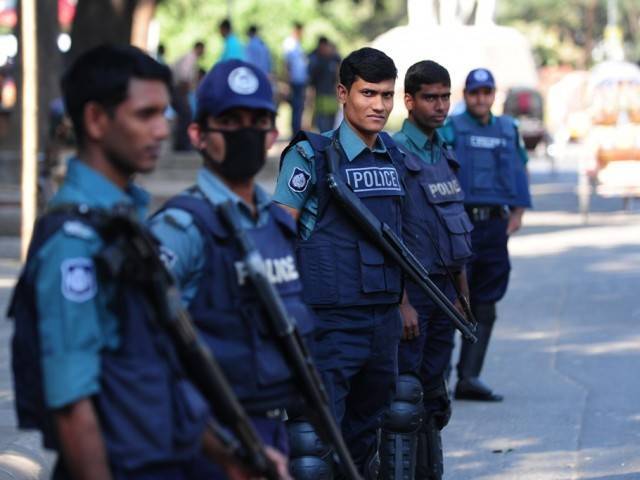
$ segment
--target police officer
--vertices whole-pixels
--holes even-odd
[[[274,198],[298,220],[299,234],[297,253],[305,299],[317,315],[314,358],[328,390],[333,411],[358,468],[370,479],[377,448],[377,430],[381,416],[388,406],[393,392],[397,369],[397,347],[401,331],[401,322],[397,308],[402,294],[401,272],[358,228],[330,195],[326,178],[328,170],[327,148],[337,148],[340,156],[339,174],[377,217],[391,226],[399,235],[401,228],[401,201],[404,195],[398,169],[403,157],[391,138],[382,132],[393,106],[393,96],[397,70],[392,60],[382,52],[371,48],[363,48],[347,55],[340,67],[337,96],[344,109],[344,120],[338,128],[320,135],[301,131],[284,152]]]
[[[478,322],[477,341],[474,345],[464,340],[457,368],[458,380],[455,391],[455,399],[486,401],[501,401],[504,397],[495,393],[479,379],[496,315],[496,303],[505,295],[509,277],[510,265],[507,247],[508,238],[521,227],[524,209],[531,206],[526,164],[528,158],[514,118],[506,116],[495,116],[490,112],[495,98],[495,82],[492,73],[488,69],[480,68],[469,72],[465,82],[464,97],[466,111],[448,119],[441,131],[443,138],[454,147],[457,158],[461,166],[458,175],[465,197],[465,207],[474,225],[472,244],[475,256],[468,269],[470,296],[473,312]]]
[[[171,71],[134,47],[99,46],[89,51],[77,59],[64,76],[62,86],[66,107],[72,120],[79,148],[78,156],[70,160],[65,181],[51,203],[52,210],[37,225],[25,268],[15,291],[10,312],[16,323],[13,352],[16,404],[20,427],[41,429],[45,446],[59,452],[53,479],[188,479],[191,461],[204,446],[221,461],[221,449],[210,450],[217,442],[205,429],[209,413],[203,399],[180,374],[161,332],[153,329],[142,305],[142,293],[132,285],[123,286],[97,272],[93,258],[105,245],[89,216],[71,213],[62,214],[61,205],[83,205],[85,212],[97,209],[108,212],[116,205],[126,205],[142,218],[149,196],[131,182],[134,174],[153,170],[170,128],[164,115],[170,99]],[[232,478],[246,478],[232,473]]]
[[[309,334],[313,327],[312,313],[302,300],[300,282],[293,249],[296,232],[295,223],[287,213],[273,203],[263,189],[255,184],[255,177],[265,164],[267,151],[276,140],[275,113],[271,86],[266,74],[254,65],[238,60],[229,60],[215,65],[202,81],[197,92],[198,115],[188,129],[192,144],[200,153],[204,163],[198,174],[195,185],[170,200],[151,220],[151,229],[161,243],[164,259],[175,275],[183,291],[182,297],[205,341],[211,346],[227,377],[265,443],[286,453],[288,449],[286,430],[284,426],[284,410],[297,403],[299,395],[292,371],[278,346],[277,339],[269,329],[265,311],[248,277],[239,248],[231,230],[224,222],[218,208],[221,203],[231,201],[237,206],[242,224],[264,257],[269,275],[303,336]],[[200,478],[223,478],[219,471]]]
[[[450,106],[451,84],[449,73],[444,67],[433,61],[421,61],[410,67],[405,76],[405,105],[409,113],[401,129],[393,138],[409,154],[404,158],[407,198],[403,215],[403,237],[407,245],[429,272],[431,280],[461,309],[457,292],[468,292],[464,266],[471,256],[471,223],[464,209],[463,202],[464,195],[454,172],[459,166],[452,153],[435,130],[443,124]],[[406,295],[401,306],[404,327],[398,355],[399,378],[395,396],[384,426],[382,465],[385,478],[438,479],[442,477],[442,459],[440,431],[448,422],[450,415],[450,404],[445,377],[453,347],[454,327],[437,306],[413,282],[407,282]],[[396,451],[398,437],[405,439],[414,448]],[[398,465],[404,465],[404,476],[398,476]],[[417,459],[409,453],[417,450]],[[412,307],[417,310],[417,320]]]

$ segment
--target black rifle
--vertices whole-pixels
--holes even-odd
[[[220,429],[216,429],[220,439],[241,461],[258,474],[270,480],[278,480],[280,477],[274,464],[268,457],[263,443],[243,408],[238,401],[219,364],[208,347],[200,338],[187,311],[182,307],[180,294],[170,273],[160,259],[156,241],[147,230],[125,210],[102,215],[98,230],[106,245],[96,258],[97,264],[113,277],[139,285],[144,289],[146,302],[155,324],[167,332],[177,353],[186,376],[199,390],[219,419],[233,432],[237,441]]]
[[[300,381],[302,394],[306,398],[309,409],[319,434],[333,446],[339,458],[343,472],[350,480],[360,480],[361,478],[347,448],[339,428],[328,406],[328,398],[322,382],[313,361],[293,319],[289,315],[278,292],[268,278],[263,258],[254,243],[240,223],[236,205],[231,200],[217,207],[222,217],[231,229],[240,246],[249,277],[268,315],[271,330],[276,336],[284,353],[293,367],[296,377]]]
[[[364,205],[360,199],[344,182],[339,174],[339,148],[334,137],[331,144],[326,150],[329,171],[327,178],[329,189],[332,195],[343,208],[347,214],[364,233],[371,240],[390,258],[399,265],[404,274],[411,278],[447,316],[453,324],[462,334],[464,338],[472,342],[478,341],[474,334],[475,325],[467,320],[455,307],[446,296],[432,281],[429,277],[430,274],[387,223],[382,222]]]

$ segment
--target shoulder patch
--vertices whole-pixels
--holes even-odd
[[[293,191],[299,193],[304,192],[308,186],[309,182],[311,178],[311,174],[303,169],[299,167],[295,167],[291,174],[288,184],[289,188]]]
[[[169,224],[182,230],[186,230],[193,222],[193,218],[191,214],[183,210],[176,208],[169,208],[163,215],[163,220]]]
[[[176,253],[172,250],[164,245],[160,245],[159,250],[159,255],[160,259],[163,263],[167,269],[171,270],[175,264],[178,258]]]
[[[75,220],[69,220],[64,223],[62,228],[64,233],[70,236],[79,238],[87,240],[95,237],[96,234],[92,228],[82,222]]]
[[[61,265],[61,276],[62,274],[61,289],[62,295],[71,302],[80,303],[90,300],[97,294],[97,284],[94,264],[92,259],[87,257],[79,257],[65,260]]]

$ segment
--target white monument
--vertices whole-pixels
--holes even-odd
[[[523,86],[536,87],[538,82],[537,73],[530,46],[526,38],[514,28],[494,24],[496,0],[408,0],[408,25],[396,27],[381,35],[372,42],[372,47],[382,50],[394,60],[399,72],[397,87],[398,97],[393,117],[404,116],[405,112],[401,101],[405,71],[413,64],[421,60],[431,59],[440,63],[450,71],[452,82],[453,104],[460,99],[465,77],[470,70],[480,67],[489,68],[494,74],[498,88],[495,111],[499,114],[505,93],[509,87]]]

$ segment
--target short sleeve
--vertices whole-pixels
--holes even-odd
[[[149,227],[152,233],[160,243],[160,252],[161,258],[167,267],[173,274],[181,290],[183,304],[187,307],[196,295],[204,266],[204,241],[200,232],[189,213],[183,210],[172,208],[157,214],[148,221]]]
[[[101,352],[108,340],[105,336],[109,329],[105,329],[103,306],[99,300],[105,289],[99,285],[92,256],[97,251],[99,240],[72,237],[58,231],[41,249],[36,256],[35,276],[36,304],[39,320],[38,325],[41,350],[41,359],[46,405],[54,410],[99,392],[100,362]]]
[[[308,142],[302,141],[289,149],[284,157],[279,175],[278,176],[274,194],[272,198],[276,202],[301,211],[309,199],[315,189],[316,180],[314,156],[311,147]]]

